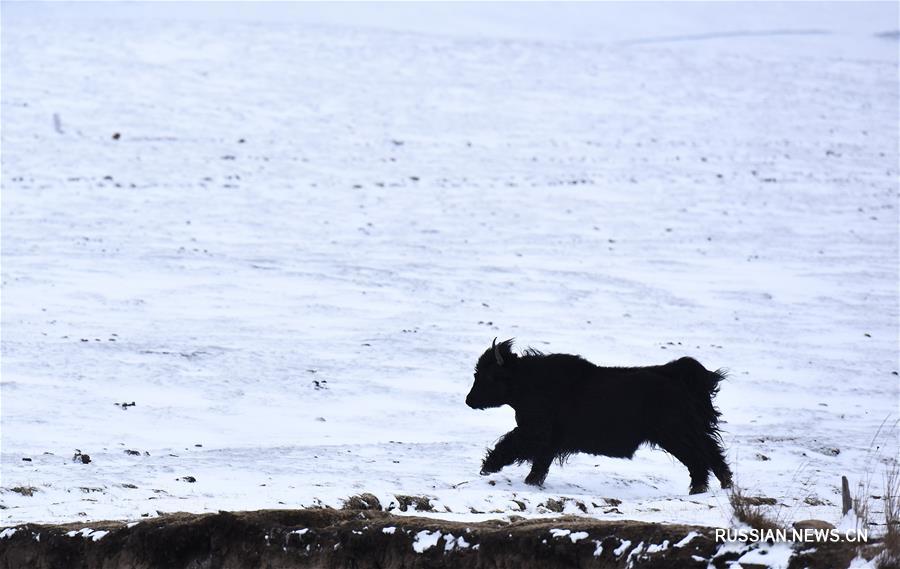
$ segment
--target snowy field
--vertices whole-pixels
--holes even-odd
[[[731,373],[719,396],[729,460],[746,494],[777,498],[783,519],[839,519],[839,476],[872,483],[871,495],[880,495],[883,461],[898,454],[898,127],[897,4],[851,4],[507,6],[43,5],[2,3],[2,466],[0,523],[146,518],[163,512],[340,506],[342,499],[367,490],[389,507],[397,495],[429,495],[439,517],[458,519],[545,515],[547,499],[574,498],[594,517],[719,525],[728,522],[727,496],[720,490],[688,497],[688,470],[661,450],[641,449],[633,461],[578,455],[563,468],[553,465],[543,491],[525,485],[526,465],[479,477],[483,450],[514,425],[510,408],[476,412],[464,405],[475,361],[496,335],[542,350],[575,353],[607,365],[656,365],[687,354]],[[77,449],[91,456],[90,464],[72,461]],[[573,500],[565,512],[583,514]]]

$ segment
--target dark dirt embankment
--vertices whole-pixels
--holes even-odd
[[[401,516],[370,510],[311,509],[203,514],[171,514],[133,524],[102,522],[55,525],[26,524],[0,532],[0,569],[142,569],[353,568],[357,569],[442,568],[538,569],[552,567],[603,568],[645,567],[658,568],[726,567],[744,553],[717,545],[711,528],[631,522],[598,521],[574,516],[551,519],[468,523]],[[843,544],[818,544],[815,553],[792,557],[791,567],[847,567],[858,550]],[[698,534],[684,544],[683,540],[691,531]]]

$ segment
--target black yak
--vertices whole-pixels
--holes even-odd
[[[493,345],[479,358],[475,370],[473,386],[466,399],[468,407],[482,409],[509,405],[514,409],[517,427],[502,437],[483,460],[481,475],[494,473],[513,463],[531,462],[531,470],[524,482],[541,487],[555,458],[562,464],[569,455],[580,452],[613,457],[631,458],[640,445],[646,443],[663,448],[687,467],[691,476],[690,494],[708,491],[709,470],[717,477],[723,488],[731,487],[731,472],[725,460],[718,425],[719,413],[711,402],[725,373],[709,371],[693,358],[685,357],[660,366],[637,367],[600,367],[576,355],[542,353],[528,348],[521,356],[512,352],[512,339],[497,344],[495,339]]]

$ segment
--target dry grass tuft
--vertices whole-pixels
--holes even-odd
[[[900,462],[896,458],[892,458],[885,470],[883,495],[884,507],[885,533],[883,539],[884,550],[879,559],[878,564],[879,569],[884,569],[900,567]]]
[[[771,504],[770,500],[762,500],[759,498],[745,495],[743,491],[737,483],[734,483],[729,494],[729,502],[731,506],[734,518],[754,529],[761,530],[776,530],[781,527],[776,518],[772,516],[765,504]]]
[[[352,496],[344,500],[343,507],[342,509],[363,510],[382,510],[382,506],[378,498],[370,493],[364,493]]]

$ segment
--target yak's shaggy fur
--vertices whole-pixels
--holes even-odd
[[[664,365],[632,368],[600,367],[576,355],[543,353],[527,349],[521,356],[512,352],[512,339],[493,344],[477,361],[473,386],[466,399],[467,406],[480,409],[509,405],[515,410],[517,427],[502,437],[483,460],[482,475],[496,472],[513,463],[531,462],[532,468],[525,481],[529,484],[541,486],[554,459],[564,460],[568,455],[579,452],[630,459],[639,446],[646,443],[661,447],[685,465],[691,474],[691,494],[706,492],[710,470],[725,488],[730,487],[732,474],[725,460],[718,425],[719,413],[711,402],[725,373],[706,369],[694,359],[685,357]]]

